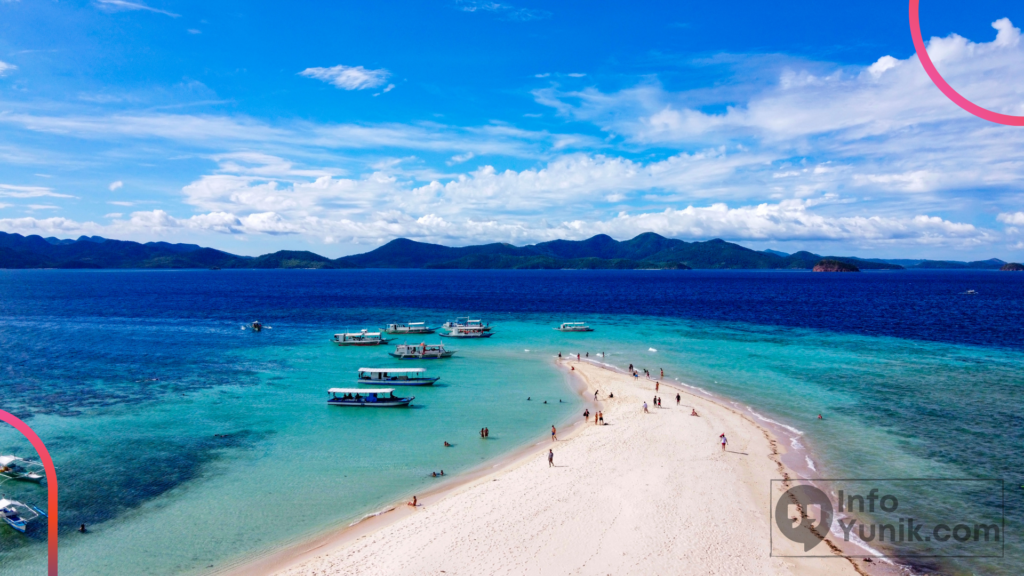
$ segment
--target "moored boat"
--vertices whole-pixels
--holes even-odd
[[[456,326],[451,328],[450,328],[448,332],[439,335],[443,337],[456,338],[487,338],[495,335],[489,331],[491,328]]]
[[[417,386],[432,385],[441,378],[424,376],[425,368],[358,368],[358,384],[375,385],[383,384],[399,386]]]
[[[493,330],[490,326],[479,319],[472,319],[469,317],[460,317],[453,321],[447,321],[441,327],[447,330],[455,328],[474,328],[486,331]]]
[[[457,352],[453,350],[448,350],[441,344],[428,344],[422,343],[418,345],[403,344],[397,345],[395,351],[388,353],[393,357],[401,359],[439,359],[452,357]]]
[[[42,464],[23,459],[13,455],[4,455],[0,457],[0,483],[9,480],[23,481],[37,483],[41,483],[45,476],[45,471]]]
[[[372,346],[386,344],[392,340],[383,338],[381,332],[369,332],[365,329],[357,333],[338,333],[333,336],[332,342],[340,346]]]
[[[424,322],[412,322],[410,323],[401,323],[389,324],[384,331],[389,334],[400,334],[404,335],[425,334],[430,334],[435,332],[435,329],[426,326]]]
[[[25,533],[30,522],[42,516],[47,516],[43,511],[35,507],[13,500],[4,498],[0,500],[0,517],[10,526],[15,530],[21,533]]]
[[[259,332],[263,330],[263,325],[258,321],[254,321],[250,324],[250,328],[255,332]]]
[[[556,330],[564,332],[591,332],[595,330],[590,327],[584,322],[563,322]]]
[[[376,388],[370,389],[348,388],[332,388],[327,391],[332,395],[326,402],[331,405],[342,406],[371,407],[404,407],[410,404],[414,397],[396,397],[393,393],[395,388]]]

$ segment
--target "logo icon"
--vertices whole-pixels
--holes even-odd
[[[805,553],[809,551],[819,544],[829,533],[833,521],[834,513],[832,503],[824,492],[812,485],[800,485],[789,489],[777,500],[775,508],[775,521],[778,528],[783,535],[791,541],[803,544]],[[820,510],[817,519],[809,517],[808,512],[812,506],[818,506]],[[790,515],[791,507],[798,508],[797,516]]]

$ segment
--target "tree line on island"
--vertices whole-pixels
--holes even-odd
[[[645,233],[627,241],[617,241],[604,234],[580,241],[558,240],[523,246],[500,243],[460,247],[454,247],[397,239],[369,252],[332,259],[307,251],[281,251],[256,257],[241,256],[192,244],[173,244],[165,242],[140,243],[85,236],[74,239],[47,238],[0,232],[0,268],[32,268],[93,269],[110,268],[194,269],[310,269],[383,268],[469,269],[778,269],[837,271],[921,269],[983,269],[1024,270],[1020,264],[1010,264],[998,259],[970,262],[953,261],[868,259],[845,256],[824,256],[803,251],[790,254],[772,250],[758,251],[719,239],[700,242],[689,242],[667,238],[654,233]]]

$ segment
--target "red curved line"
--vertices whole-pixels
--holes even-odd
[[[0,410],[0,419],[14,427],[28,439],[37,452],[43,464],[46,473],[48,497],[48,576],[57,576],[58,572],[58,485],[55,467],[47,449],[37,434],[24,422],[6,411]]]
[[[920,61],[926,72],[936,86],[952,101],[966,111],[980,118],[996,123],[1015,126],[1024,126],[1024,116],[1017,116],[1002,114],[986,109],[975,104],[960,94],[947,83],[935,67],[929,56],[920,30],[919,13],[919,0],[909,0],[909,17],[911,32],[915,49]]]

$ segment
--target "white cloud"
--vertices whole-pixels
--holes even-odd
[[[121,218],[123,215],[123,213],[109,213],[105,215],[104,214],[104,218]]]
[[[360,90],[377,87],[383,85],[390,74],[386,69],[367,69],[362,66],[353,66],[339,65],[327,68],[317,67],[304,69],[299,75],[320,80],[331,84],[338,88],[346,90]],[[393,86],[384,90],[388,92]]]
[[[446,163],[450,166],[465,162],[475,157],[474,153],[468,151],[467,153],[455,155],[450,158]]]
[[[110,201],[106,204],[128,207],[133,206],[137,203],[134,202],[124,201]]]
[[[9,73],[17,69],[17,66],[1,61],[0,62],[0,77],[4,76]]]
[[[1024,212],[1016,212],[1012,213],[1000,213],[997,217],[997,221],[1006,224],[1014,226],[1024,226]]]
[[[569,73],[567,74],[569,77],[578,78],[584,77],[587,75],[584,73]]]
[[[101,9],[108,12],[131,11],[147,11],[161,14],[175,18],[181,17],[175,13],[151,7],[140,2],[133,2],[125,0],[94,0],[95,4]]]
[[[456,4],[463,12],[471,12],[492,13],[506,20],[519,21],[529,21],[550,18],[552,14],[545,10],[520,8],[507,4],[503,4],[486,0],[456,0]]]
[[[0,197],[17,198],[53,197],[60,198],[74,198],[74,196],[53,192],[52,188],[32,186],[18,186],[14,185],[0,184]]]
[[[187,33],[193,35],[198,35],[202,33],[201,30],[195,29],[187,29]]]
[[[122,188],[123,186],[123,182],[121,181],[116,181],[111,183],[107,188],[111,191],[115,191]]]

